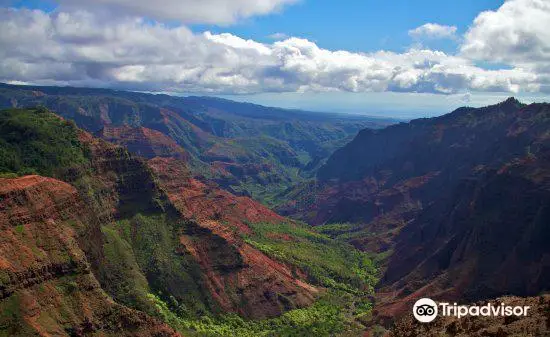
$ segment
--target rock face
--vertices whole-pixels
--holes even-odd
[[[437,294],[439,298],[457,298],[471,301],[509,294],[531,296],[547,290],[550,285],[550,249],[546,243],[550,237],[550,214],[548,208],[550,197],[549,144],[547,134],[549,129],[550,105],[531,105],[507,114],[509,122],[500,126],[505,134],[498,138],[494,135],[493,152],[500,153],[498,157],[480,164],[486,166],[472,168],[473,172],[463,178],[447,193],[432,201],[396,238],[395,253],[389,261],[387,271],[382,281],[383,289],[401,289],[398,296],[410,296],[429,292]]]
[[[173,279],[169,281],[143,270],[149,284],[162,284],[163,289],[181,301],[190,282],[194,282],[205,303],[212,301],[210,310],[217,306],[224,312],[235,312],[249,318],[261,318],[277,316],[288,310],[309,305],[313,302],[318,290],[294,275],[291,268],[275,261],[243,242],[241,234],[250,232],[246,222],[284,221],[281,217],[259,204],[246,197],[237,197],[219,188],[214,184],[208,185],[190,177],[186,163],[177,158],[166,158],[156,157],[148,162],[129,154],[123,148],[104,142],[83,131],[79,140],[89,147],[94,185],[92,189],[102,191],[97,213],[103,215],[103,219],[132,219],[137,213],[155,215],[168,214],[165,230],[177,236],[176,255],[190,256],[192,261],[200,266],[201,273],[193,275],[191,280],[178,276],[165,276]],[[110,279],[101,262],[97,267],[100,274],[106,277],[105,284]],[[132,231],[139,237],[140,225],[131,220]],[[183,227],[169,225],[180,221],[186,221]]]
[[[188,154],[173,140],[161,132],[143,127],[134,127],[124,126],[118,127],[110,126],[104,126],[95,136],[101,138],[111,143],[126,147],[130,152],[142,157],[148,158],[161,157],[173,157],[184,161],[189,159]]]
[[[352,222],[357,224],[347,235],[350,242],[363,249],[374,250],[387,256],[385,272],[379,285],[379,315],[391,318],[406,311],[414,300],[424,295],[438,299],[472,301],[510,294],[532,296],[550,287],[550,248],[546,243],[550,238],[549,188],[550,104],[523,105],[513,98],[502,103],[484,108],[462,108],[442,117],[417,120],[376,131],[364,130],[349,144],[335,153],[319,171],[319,183],[309,189],[307,198],[298,199],[296,207],[303,217],[317,224],[329,222]]]
[[[318,290],[301,279],[294,273],[292,268],[270,258],[243,241],[240,234],[251,232],[246,222],[258,223],[263,222],[275,223],[283,221],[281,217],[258,203],[246,197],[237,197],[213,185],[209,186],[190,177],[184,163],[172,158],[156,158],[149,161],[149,165],[159,178],[160,185],[167,194],[170,200],[182,215],[191,221],[186,229],[181,232],[180,241],[184,248],[192,254],[201,266],[206,278],[206,284],[213,297],[220,305],[224,311],[235,312],[247,317],[258,318],[278,316],[287,310],[306,306],[312,303]]]
[[[500,172],[490,171],[478,178],[463,182],[452,195],[435,202],[397,236],[396,250],[390,262],[383,283],[402,290],[402,294],[413,292],[440,291],[440,298],[462,298],[466,300],[474,300],[499,296],[507,293],[528,296],[547,290],[550,285],[550,253],[547,242],[550,237],[550,215],[548,207],[550,201],[548,153],[537,153],[538,158],[512,164]],[[428,284],[428,289],[416,288],[421,284]]]
[[[0,179],[0,332],[12,336],[81,336],[95,334],[110,336],[179,336],[172,329],[144,314],[115,303],[101,288],[92,271],[86,255],[79,245],[81,229],[94,223],[94,218],[87,210],[76,189],[68,184],[54,179],[37,176],[26,176],[15,179]]]
[[[247,197],[236,196],[220,188],[214,183],[197,180],[190,175],[185,163],[174,158],[155,158],[147,162],[149,166],[160,179],[160,185],[167,193],[172,202],[185,217],[202,221],[214,219],[245,232],[249,230],[245,222],[279,222],[284,220],[283,218],[259,203]]]
[[[94,332],[107,334],[160,336],[173,334],[172,330],[154,320],[150,316],[165,317],[153,298],[170,304],[169,311],[193,317],[209,314],[234,312],[248,318],[275,317],[291,309],[306,307],[313,303],[319,290],[305,282],[307,276],[297,268],[277,261],[244,242],[242,235],[252,232],[247,223],[280,222],[285,220],[263,206],[246,197],[237,197],[213,184],[192,179],[185,162],[176,155],[170,158],[155,157],[149,161],[131,154],[124,148],[94,137],[45,110],[16,110],[0,114],[1,121],[16,122],[19,118],[32,121],[12,134],[48,134],[36,139],[21,138],[11,147],[15,164],[34,165],[33,161],[24,162],[18,157],[19,149],[48,148],[49,140],[64,130],[71,136],[70,144],[79,161],[68,160],[61,162],[62,169],[54,171],[58,180],[35,175],[12,179],[0,179],[0,280],[1,305],[9,314],[1,317],[0,332],[25,336],[32,329],[53,335],[85,335]],[[20,311],[34,298],[37,302],[31,326],[21,325],[29,320]],[[41,301],[39,291],[52,295],[52,299]],[[57,302],[56,309],[46,314],[45,307]],[[20,168],[41,171],[43,165]],[[24,303],[20,303],[20,295],[29,291]],[[35,155],[39,164],[42,157]]]
[[[94,195],[94,200],[88,200],[94,207],[96,212],[104,215],[105,221],[124,218],[139,212],[148,213],[163,212],[162,203],[167,201],[166,196],[157,186],[145,160],[130,154],[123,148],[94,137],[86,132],[80,131],[78,140],[88,148],[90,161],[90,179],[86,181],[90,186],[82,186]]]

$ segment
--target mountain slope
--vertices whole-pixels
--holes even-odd
[[[87,239],[78,234],[95,219],[87,210],[74,187],[54,179],[37,176],[27,176],[16,179],[0,179],[0,300],[0,334],[14,336],[54,335],[59,336],[101,334],[107,336],[174,336],[178,335],[167,326],[144,314],[115,303],[103,290],[93,273],[84,251],[80,248],[79,241]]]
[[[123,146],[130,152],[138,156],[147,158],[162,157],[172,157],[180,160],[187,161],[189,156],[182,147],[169,137],[158,131],[142,127],[133,128],[128,126],[116,127],[106,126],[96,133],[94,136],[105,140],[111,143]]]
[[[412,292],[417,294],[438,293],[440,297],[456,297],[471,301],[511,294],[522,296],[532,296],[548,290],[550,283],[550,265],[548,261],[550,254],[547,243],[550,238],[550,215],[548,208],[550,197],[549,153],[546,145],[544,150],[526,156],[503,166],[500,170],[486,172],[479,177],[463,182],[454,190],[452,195],[441,198],[425,209],[420,216],[404,229],[396,239],[396,247],[383,280],[384,289],[401,289],[403,295]]]
[[[351,139],[358,130],[367,127],[381,127],[393,123],[393,121],[346,115],[314,113],[273,108],[206,97],[179,97],[99,89],[15,86],[0,84],[0,108],[45,106],[63,117],[74,121],[80,127],[116,143],[123,143],[129,134],[113,132],[116,128],[143,128],[155,130],[172,139],[190,155],[189,166],[194,175],[216,180],[220,186],[234,193],[251,196],[271,206],[279,202],[273,196],[294,184],[311,178],[315,171],[334,150]],[[149,132],[149,140],[156,137]]]
[[[294,212],[314,224],[339,223],[345,224],[319,227],[365,250],[374,251],[386,258],[385,272],[379,285],[379,314],[390,318],[409,309],[410,303],[422,296],[458,301],[468,301],[491,298],[507,294],[531,296],[548,289],[550,273],[548,262],[549,250],[545,243],[550,237],[548,210],[548,159],[550,120],[550,104],[523,105],[513,98],[502,103],[484,108],[462,108],[441,117],[417,120],[378,130],[363,130],[352,142],[336,152],[318,172],[318,183],[297,192],[297,204],[286,206],[287,213]]]
[[[97,331],[152,335],[174,332],[154,319],[163,321],[186,335],[226,336],[228,325],[242,332],[238,335],[277,334],[291,329],[327,336],[335,331],[357,331],[363,328],[359,319],[370,312],[370,295],[377,271],[367,255],[312,231],[305,226],[285,219],[247,197],[238,197],[218,188],[215,183],[207,183],[194,179],[184,161],[174,158],[158,157],[148,160],[131,155],[123,148],[94,137],[44,109],[28,110],[0,110],[0,150],[7,155],[3,159],[0,185],[7,190],[9,204],[0,208],[0,220],[8,223],[9,237],[22,233],[18,241],[11,242],[0,251],[2,274],[0,288],[5,294],[0,306],[24,308],[26,304],[18,304],[16,281],[23,270],[12,273],[9,268],[30,256],[41,263],[60,267],[32,269],[25,284],[34,284],[41,289],[52,277],[61,278],[68,274],[93,280],[68,284],[69,290],[58,296],[73,306],[59,305],[59,315],[54,311],[33,329],[70,332],[89,321]],[[23,194],[45,203],[42,208],[11,192],[10,186],[33,180],[49,182]],[[88,285],[94,280],[94,291],[103,296],[89,294],[99,302],[88,303],[101,308],[91,312],[77,309],[88,304],[79,302],[81,293],[93,289]],[[2,332],[15,330],[27,317],[17,314],[6,318]],[[321,268],[314,268],[307,256],[323,251],[325,259]],[[265,242],[265,236],[277,229],[285,231],[284,240],[275,239]],[[111,320],[123,320],[130,316],[128,325],[111,327]],[[28,172],[49,175],[58,180],[37,176],[26,176]],[[9,223],[20,216],[23,226]],[[63,318],[72,311],[79,313],[71,319]],[[298,252],[293,250],[298,241],[304,244]],[[340,297],[339,302],[328,301],[326,297]],[[39,222],[38,230],[28,226],[35,222]],[[57,160],[55,169],[51,168],[53,157]],[[24,335],[28,330],[17,330],[16,334]],[[56,279],[54,286],[66,287]],[[341,265],[354,266],[349,271]],[[29,298],[40,298],[34,292]],[[120,310],[125,316],[114,316]]]

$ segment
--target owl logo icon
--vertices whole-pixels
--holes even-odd
[[[428,298],[422,298],[415,303],[413,307],[413,315],[419,322],[426,323],[432,322],[437,316],[438,311],[438,307],[436,302]]]

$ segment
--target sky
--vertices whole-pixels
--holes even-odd
[[[344,1],[322,0],[0,0],[0,81],[6,83],[100,87],[184,95],[213,95],[235,100],[288,108],[406,118],[440,115],[460,106],[484,106],[514,96],[525,102],[550,101],[550,30],[546,28],[550,17],[550,0],[452,0],[446,1],[424,0],[350,0]]]

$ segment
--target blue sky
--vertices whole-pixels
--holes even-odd
[[[268,36],[277,33],[283,33],[289,36],[299,36],[313,41],[325,48],[333,50],[344,50],[360,52],[369,52],[385,49],[396,51],[405,51],[413,42],[407,32],[428,22],[436,22],[440,24],[457,26],[459,32],[464,32],[480,12],[486,10],[496,9],[504,2],[500,0],[459,1],[455,0],[444,1],[426,0],[394,0],[390,1],[370,0],[351,0],[345,1],[323,0],[309,0],[290,6],[280,13],[246,20],[236,25],[227,27],[219,27],[208,25],[200,25],[193,27],[196,31],[209,30],[220,33],[229,32],[242,37],[269,42]],[[447,51],[456,49],[456,43],[447,43],[450,41],[434,41],[436,45]]]
[[[460,1],[406,0],[383,1],[283,0],[155,0],[95,0],[0,0],[0,27],[4,36],[0,40],[0,81],[11,83],[108,87],[151,92],[167,92],[179,95],[214,95],[236,100],[283,107],[409,118],[442,114],[462,105],[478,106],[495,103],[513,95],[527,102],[548,100],[550,89],[550,36],[546,24],[550,18],[550,4],[542,0],[464,0]]]

